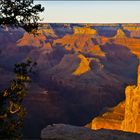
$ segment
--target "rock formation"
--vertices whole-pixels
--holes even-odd
[[[44,45],[45,45],[45,41],[47,40],[47,37],[51,37],[54,38],[58,36],[56,35],[55,34],[55,33],[53,29],[48,25],[50,24],[45,24],[47,25],[44,25],[41,27],[40,28],[37,32],[38,34],[39,35],[35,36],[32,34],[27,33],[25,32],[22,38],[20,38],[17,42],[17,46],[23,47],[24,46],[33,46],[40,47]]]
[[[130,35],[130,37],[134,37],[139,38],[140,36],[140,26],[135,26],[129,25],[131,26],[123,26],[123,29],[129,31]]]
[[[123,38],[123,40],[126,36],[122,29],[118,29],[117,31],[117,35],[116,33],[115,38]]]
[[[80,127],[76,126],[61,124],[53,124],[55,125],[50,125],[45,128],[41,131],[41,138],[47,140],[138,140],[140,139],[140,135],[138,134],[128,133],[119,131],[107,130],[100,130],[94,131],[84,127]]]
[[[125,95],[126,97],[125,102],[121,102],[120,104],[113,108],[111,108],[105,113],[104,113],[100,116],[92,120],[91,124],[90,124],[86,126],[92,128],[90,129],[95,129],[95,130],[103,128],[109,129],[120,130],[131,132],[133,132],[140,133],[140,64],[138,67],[138,76],[137,85],[127,86],[125,91]]]
[[[89,65],[91,61],[91,59],[89,58],[84,57],[82,54],[79,54],[78,56],[81,60],[81,61],[78,67],[73,73],[75,75],[80,75],[90,70],[90,66]]]
[[[72,51],[72,50],[77,53],[84,53],[94,55],[94,56],[105,57],[105,54],[101,49],[100,45],[104,45],[105,44],[109,41],[108,38],[104,37],[100,37],[95,29],[84,27],[74,27],[73,30],[74,30],[73,32],[75,33],[71,34],[66,34],[64,37],[60,38],[57,39],[53,41],[53,45],[58,45],[58,44],[62,46],[64,46],[64,48],[68,51]]]
[[[114,108],[105,109],[108,110],[107,112],[102,114],[101,116],[97,117],[96,118],[92,120],[91,125],[90,123],[88,127],[87,125],[88,128],[90,125],[90,128],[96,130],[103,128],[105,129],[120,130],[121,130],[121,124],[124,119],[124,102],[122,102]]]
[[[125,115],[124,119],[122,123],[121,129],[125,131],[135,132],[140,133],[140,64],[138,67],[138,75],[137,86],[129,86],[127,87],[125,92],[126,96],[125,105]]]
[[[83,28],[79,27],[75,27],[74,30],[74,34],[83,34],[92,35],[96,35],[97,33],[98,32],[94,29],[93,29],[86,27],[81,27]]]
[[[127,37],[122,29],[118,29],[117,33],[114,38],[113,41],[115,44],[119,44],[127,47],[131,50],[132,53],[139,57],[140,57],[140,49],[139,45],[140,43],[140,39],[136,38],[133,38]]]
[[[41,41],[45,41],[46,39],[46,38],[43,34],[39,34],[39,36],[34,36],[33,34],[25,33],[23,37],[19,40],[18,39],[17,45],[21,47],[22,46],[32,46],[41,47]]]

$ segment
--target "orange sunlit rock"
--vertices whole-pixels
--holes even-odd
[[[96,40],[97,31],[94,29],[87,27],[75,27],[74,30],[74,34],[70,35],[68,34],[61,38],[54,40],[53,45],[60,44],[62,46],[64,46],[67,51],[75,50],[73,51],[78,52],[91,53],[97,56],[104,57],[105,55],[105,53],[101,50],[99,45],[95,45],[93,41],[92,40],[94,37]],[[108,39],[105,37],[101,37],[101,42],[104,42],[101,44],[103,44],[107,43]]]
[[[137,85],[140,86],[140,63],[138,66],[138,73],[137,76],[138,74],[137,81]]]
[[[43,52],[41,53],[46,54],[47,53],[48,54],[52,52],[53,50],[53,49],[50,43],[44,43],[44,45]]]
[[[109,40],[109,38],[105,37],[101,37],[101,42],[103,45],[106,44]]]
[[[78,68],[73,72],[73,75],[81,75],[81,74],[85,73],[90,70],[90,66],[89,65],[91,60],[87,58],[81,54],[79,54],[78,57],[79,57],[81,61]]]
[[[95,45],[95,46],[90,49],[90,50],[93,54],[98,56],[105,57],[105,53],[103,52],[99,46],[100,45]]]
[[[115,38],[125,38],[126,36],[122,29],[118,29],[117,31],[117,35],[116,33]]]
[[[45,42],[47,37],[47,36],[56,37],[57,37],[57,36],[54,31],[49,25],[50,24],[43,25],[43,28],[38,29],[37,32],[38,35],[34,36],[33,34],[25,33],[21,39],[17,41],[17,45],[20,46],[33,46],[40,47],[42,46],[42,42]]]
[[[126,97],[125,104],[125,117],[123,122],[122,123],[122,130],[131,132],[135,132],[140,133],[140,64],[138,67],[138,75],[137,86],[128,86],[126,89],[125,93]]]
[[[88,27],[75,27],[74,30],[74,34],[82,34],[95,35],[97,34],[97,31],[94,29],[92,29]]]
[[[123,31],[121,30],[119,30],[118,29],[117,34],[114,39],[113,42],[116,44],[122,45],[128,47],[131,51],[131,52],[137,56],[139,59],[140,57],[140,39],[126,37]]]
[[[128,38],[118,38],[113,41],[117,44],[126,46],[130,49],[133,54],[135,54],[139,59],[140,57],[140,46],[139,48],[140,44],[140,39]]]
[[[131,26],[127,25],[129,26],[123,26],[123,30],[124,29],[130,32],[130,36],[133,37],[140,37],[140,26],[135,26],[129,25]]]
[[[47,28],[43,28],[39,30],[38,31],[39,34],[43,34],[47,36],[57,37],[57,36],[52,28],[47,26]]]
[[[51,44],[49,43],[47,43],[43,46],[47,49],[51,48]]]
[[[124,102],[121,102],[120,104],[113,108],[108,109],[108,111],[100,116],[95,118],[91,123],[91,129],[94,129],[95,130],[103,128],[115,130],[120,130],[121,128],[121,124],[124,118],[124,111],[125,109]]]
[[[103,128],[107,129],[120,130],[124,131],[140,133],[140,64],[138,67],[138,76],[137,85],[129,86],[126,87],[125,94],[126,98],[125,101],[120,103],[120,104],[113,108],[110,108],[107,112],[102,114],[102,115],[95,118],[92,121],[87,127],[89,127],[92,129],[99,129]]]
[[[46,37],[42,34],[37,35],[39,36],[34,36],[33,34],[25,33],[24,35],[17,43],[18,46],[34,46],[41,47],[41,41],[45,41],[46,39]]]
[[[92,45],[90,46],[93,47],[93,43],[92,42],[91,37],[90,35],[82,34],[75,34],[73,35],[66,35],[62,38],[56,40],[55,39],[53,44],[55,45],[56,44],[61,44],[62,46],[66,46],[66,49],[69,50],[74,49],[75,52],[81,51],[82,52],[84,50],[86,42],[87,42]]]

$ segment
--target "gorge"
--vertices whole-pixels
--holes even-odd
[[[0,74],[1,72],[0,81],[0,89],[1,91],[6,88],[10,81],[14,76],[13,70],[14,64],[24,61],[27,57],[31,57],[38,64],[32,77],[32,82],[29,87],[29,93],[23,102],[28,112],[24,125],[24,134],[25,138],[39,138],[41,130],[47,126],[56,123],[63,123],[81,126],[85,125],[100,114],[106,111],[106,109],[114,106],[125,99],[124,91],[127,85],[132,85],[136,84],[137,74],[138,59],[135,55],[139,55],[140,35],[140,31],[139,24],[53,24],[42,24],[43,26],[38,30],[39,34],[37,37],[27,33],[22,29],[16,29],[10,28],[6,31],[0,28]]]

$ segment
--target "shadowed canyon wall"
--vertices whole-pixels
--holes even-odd
[[[24,102],[28,112],[24,127],[24,134],[26,138],[36,138],[40,136],[40,132],[42,128],[46,127],[46,125],[56,123],[67,123],[77,125],[84,125],[90,121],[94,117],[98,115],[106,108],[114,106],[124,99],[124,92],[126,85],[131,85],[136,83],[138,59],[135,54],[139,54],[140,37],[139,36],[139,24],[44,24],[38,31],[40,36],[35,36],[28,34],[22,29],[15,29],[9,28],[7,31],[0,29],[0,90],[6,88],[9,82],[14,76],[13,70],[14,64],[23,61],[28,57],[32,57],[33,61],[36,61],[38,64],[32,76],[33,81],[29,89],[29,93]]]

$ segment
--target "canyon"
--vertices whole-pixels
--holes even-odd
[[[138,66],[137,80],[137,84],[135,85],[128,85],[125,90],[125,101],[123,101],[116,106],[115,107],[106,109],[105,113],[103,113],[99,116],[93,119],[91,123],[89,123],[86,127],[90,128],[94,130],[103,129],[101,128],[115,130],[120,130],[129,132],[140,133],[140,123],[139,125],[140,119],[140,82],[140,63]]]
[[[16,29],[10,28],[6,31],[0,28],[0,70],[1,74],[0,79],[0,91],[4,90],[8,85],[10,80],[14,77],[13,69],[15,64],[24,61],[29,57],[38,64],[32,76],[32,82],[29,87],[29,93],[25,99],[24,102],[28,112],[24,126],[24,132],[25,138],[39,138],[41,130],[48,125],[55,123],[64,123],[81,126],[86,124],[95,117],[100,114],[108,108],[115,106],[125,98],[124,90],[127,85],[132,85],[136,84],[137,74],[138,58],[139,54],[140,36],[139,24],[42,24],[38,31],[39,35],[35,36],[28,34],[22,29]],[[31,128],[33,132],[29,132]]]

